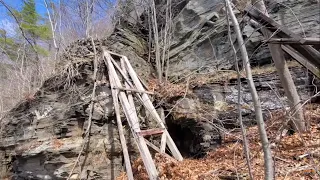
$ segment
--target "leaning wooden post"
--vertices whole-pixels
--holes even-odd
[[[280,79],[280,81],[284,89],[286,95],[289,101],[289,106],[297,112],[294,116],[292,121],[290,121],[292,126],[297,130],[300,132],[302,132],[306,131],[306,129],[303,110],[300,100],[300,98],[293,80],[287,65],[282,49],[280,44],[272,44],[268,43],[269,49]],[[269,17],[266,7],[263,0],[252,0],[252,3],[256,9],[266,16]],[[267,28],[263,27],[262,28],[262,32],[265,38],[267,39],[271,38],[272,34],[271,33]]]
[[[109,80],[111,88],[112,93],[113,101],[116,117],[117,123],[120,139],[121,144],[123,152],[126,170],[128,179],[130,180],[134,180],[129,155],[127,146],[123,130],[122,122],[121,121],[119,104],[118,97],[119,90],[112,88],[115,86],[114,79],[114,78],[109,71]]]
[[[134,114],[132,115],[137,116],[136,109],[134,103],[133,97],[131,92],[128,91],[127,93],[128,95],[128,100],[130,105],[131,105],[132,111]],[[120,64],[123,72],[125,76],[126,77],[123,77],[128,79],[128,74],[126,68],[125,63],[122,57],[120,60]],[[130,88],[129,84],[125,81],[125,86],[126,88]]]

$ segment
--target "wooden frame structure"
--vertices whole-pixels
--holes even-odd
[[[258,23],[261,26],[266,27],[274,36],[264,42],[282,44],[282,49],[291,56],[295,59],[302,65],[312,72],[316,76],[320,79],[320,53],[315,47],[315,46],[319,47],[320,43],[320,38],[303,38],[296,34],[291,31],[285,27],[279,24],[258,10],[254,6],[250,5],[246,7],[245,12],[248,16]]]
[[[138,148],[149,177],[149,179],[154,180],[158,178],[158,173],[150,152],[148,146],[168,157],[169,156],[165,152],[167,146],[175,159],[182,161],[183,158],[170,135],[152,103],[148,95],[152,93],[145,90],[139,78],[132,67],[127,57],[105,50],[103,50],[104,61],[108,70],[108,75],[112,92],[113,99],[119,132],[125,163],[128,179],[133,180],[133,175],[125,139],[120,114],[120,105],[121,105]],[[141,130],[134,102],[133,96],[135,96],[152,116],[154,121],[158,124],[160,128]],[[161,135],[161,145],[159,148],[144,138],[151,135]],[[117,56],[120,60],[120,65],[113,59],[112,55]],[[122,75],[119,78],[118,74]]]

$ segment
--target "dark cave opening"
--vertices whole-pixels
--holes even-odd
[[[181,154],[184,158],[196,158],[196,159],[204,157],[206,155],[206,151],[203,149],[201,144],[203,139],[201,134],[201,130],[198,126],[197,128],[197,124],[193,119],[174,120],[170,117],[166,119],[166,121],[167,129],[169,133],[174,141]]]

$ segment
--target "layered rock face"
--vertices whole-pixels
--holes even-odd
[[[169,106],[168,109],[175,107],[173,117],[175,124],[181,124],[181,121],[191,120],[190,126],[177,126],[186,131],[192,131],[194,137],[199,137],[189,141],[187,140],[181,141],[181,148],[190,150],[189,153],[196,155],[199,153],[215,148],[220,141],[220,136],[226,130],[237,127],[237,114],[236,110],[237,102],[237,97],[236,76],[228,71],[234,68],[233,56],[228,38],[228,30],[224,7],[224,1],[220,0],[208,1],[185,1],[186,5],[177,16],[173,19],[173,33],[169,55],[170,57],[169,72],[168,76],[173,80],[185,84],[190,84],[188,91],[190,95],[183,97],[176,97],[174,103],[179,105]],[[320,37],[319,31],[320,25],[320,16],[319,5],[317,1],[310,0],[306,1],[298,0],[299,1],[282,0],[280,1],[266,1],[270,15],[274,20],[290,29],[293,32],[306,37]],[[287,100],[285,96],[275,69],[265,71],[264,67],[255,69],[254,79],[259,96],[261,99],[263,109],[268,110],[287,109]],[[253,66],[270,64],[272,61],[270,53],[266,44],[262,44],[263,38],[257,31],[243,21],[241,13],[237,10],[234,11],[239,18],[240,24],[243,30],[243,35],[246,39],[246,46],[249,54],[250,60]],[[290,69],[297,88],[302,100],[308,99],[319,86],[319,82],[304,68],[292,66]],[[249,90],[245,78],[242,78],[242,88],[241,103],[244,119],[248,125],[255,124],[254,117],[253,104]],[[269,112],[265,110],[264,115],[267,119]],[[233,1],[238,6],[242,1]],[[197,121],[195,126],[193,120]],[[220,124],[223,128],[216,126]]]
[[[236,80],[233,69],[233,58],[228,39],[226,21],[223,0],[185,0],[178,3],[175,7],[173,22],[173,33],[171,38],[169,72],[169,79],[173,82],[181,85],[184,92],[179,95],[170,96],[165,102],[159,101],[154,102],[165,108],[166,121],[168,129],[180,150],[185,157],[203,157],[206,151],[216,148],[221,142],[223,132],[229,129],[238,127],[236,110],[237,100]],[[36,94],[22,101],[0,121],[0,178],[10,177],[14,179],[67,179],[84,141],[82,129],[86,129],[93,84],[93,47],[90,40],[81,40],[71,45],[63,56],[58,68],[62,74],[54,76],[47,80]],[[81,165],[75,169],[72,178],[91,179],[114,179],[124,168],[121,148],[114,116],[112,101],[108,79],[104,76],[105,68],[102,64],[99,68],[97,95],[97,101],[94,105],[93,121],[89,145],[80,158]],[[102,47],[129,57],[132,65],[140,77],[146,82],[154,72],[153,64],[148,61],[148,44],[146,40],[148,28],[136,24],[122,23],[109,38],[94,41],[99,54]],[[282,5],[268,4],[273,9],[270,13],[273,18],[295,32],[300,34],[304,31],[307,37],[312,36],[319,36],[319,11],[316,0],[299,1],[281,0]],[[274,67],[269,70],[256,68],[254,78],[266,118],[269,114],[268,110],[274,110],[286,108],[286,100]],[[270,55],[265,46],[260,46],[262,37],[247,25],[243,24],[244,36],[248,38],[247,46],[252,60],[254,64],[263,64],[271,62]],[[299,92],[302,99],[307,99],[320,84],[305,69],[295,65],[290,68]],[[255,124],[251,97],[246,82],[246,78],[242,78],[242,88],[241,104],[246,125]],[[126,129],[126,136],[132,160],[138,155],[136,147],[128,129]],[[303,30],[296,18],[300,20]],[[241,17],[240,11],[236,14]],[[255,51],[258,46],[260,50]]]
[[[173,32],[169,56],[170,56],[169,76],[184,76],[188,74],[196,72],[205,73],[223,69],[229,69],[233,67],[232,57],[233,57],[228,38],[228,31],[223,0],[216,0],[208,1],[204,0],[196,1],[186,1],[186,5],[173,21]],[[308,37],[320,37],[319,29],[320,27],[320,14],[318,1],[314,0],[299,0],[295,1],[289,0],[278,0],[274,1],[266,1],[270,15],[274,20],[288,28],[295,33]],[[271,58],[267,45],[262,45],[263,37],[254,29],[249,25],[244,24],[244,21],[240,18],[240,24],[244,31],[243,36],[247,38],[246,48],[247,47],[251,63],[261,65],[270,63]],[[245,4],[245,1],[236,1],[236,7],[240,7],[240,3]],[[235,13],[240,17],[241,15],[239,11],[235,9]]]
[[[93,85],[93,46],[90,40],[81,40],[71,45],[62,57],[63,59],[57,67],[61,74],[55,75],[44,82],[44,83],[37,93],[22,101],[1,120],[0,153],[1,164],[0,165],[0,177],[5,179],[6,175],[12,179],[66,179],[69,175],[73,166],[84,143],[83,130],[87,129]],[[108,40],[94,41],[97,48],[99,62],[96,93],[90,137],[88,144],[80,157],[79,162],[70,179],[115,179],[123,169],[123,164],[122,151],[115,119],[110,86],[108,82],[107,73],[103,61],[100,57],[101,48],[111,42],[115,35]],[[120,52],[130,49],[122,53],[131,57],[138,73],[142,77],[149,72],[147,68],[138,68],[145,66],[146,62],[140,60],[139,51],[129,46],[122,43],[133,33],[127,28],[121,28],[126,32],[122,34],[122,40],[107,47],[111,49],[114,47],[118,48]],[[126,128],[125,133],[131,158],[135,159],[137,150],[131,135],[130,130]],[[137,39],[134,42],[138,43]]]
[[[303,37],[320,37],[320,31],[319,33],[320,25],[320,19],[319,2],[315,0],[298,0],[294,1],[288,0],[276,0],[274,1],[266,1],[267,6],[270,11],[269,14],[271,18],[281,25],[285,26],[287,28],[291,31]],[[256,63],[262,65],[270,62],[271,56],[268,49],[267,45],[261,45],[261,42],[264,38],[250,26],[245,26],[243,31],[245,36],[249,38],[249,42],[247,44],[248,51],[255,52],[252,56],[252,61]],[[255,51],[255,49],[260,46],[262,47]]]

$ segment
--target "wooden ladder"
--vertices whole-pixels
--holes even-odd
[[[153,180],[158,178],[158,173],[150,152],[148,146],[161,153],[168,156],[165,152],[167,145],[174,158],[182,162],[183,158],[167,130],[163,121],[160,117],[152,103],[148,95],[150,92],[146,91],[126,56],[121,55],[105,50],[103,50],[104,61],[107,67],[108,71],[109,80],[112,92],[113,99],[119,132],[122,147],[125,161],[126,170],[128,178],[133,180],[133,175],[128,152],[124,135],[120,114],[119,100],[127,120],[140,153],[142,159],[148,174],[149,178]],[[141,130],[133,96],[135,96],[141,103],[146,110],[151,114],[152,118],[159,126],[159,128],[143,130]],[[161,144],[159,148],[146,139],[145,136],[149,136],[151,135],[161,135]],[[111,55],[118,57],[120,60],[120,65],[115,61]],[[120,74],[125,83],[123,85],[117,73]]]

